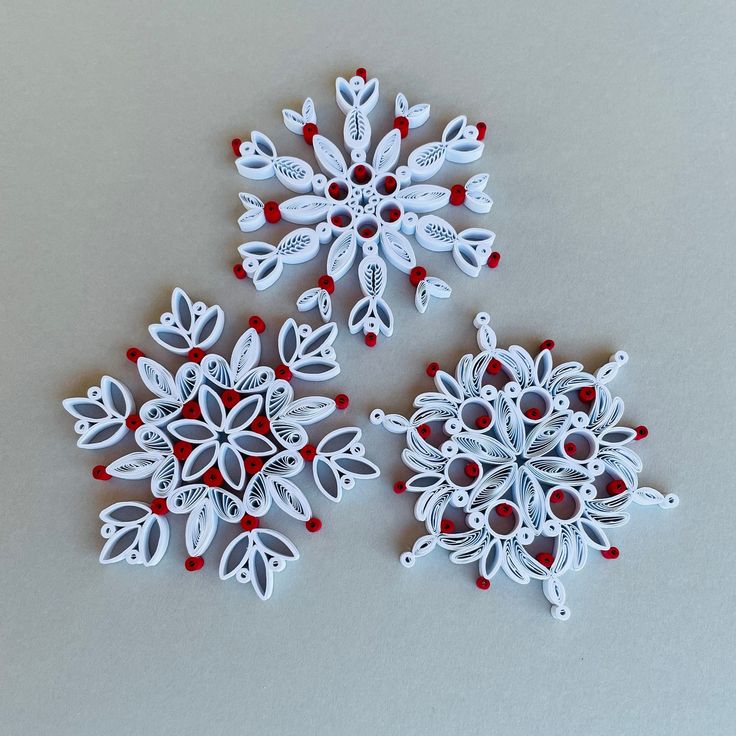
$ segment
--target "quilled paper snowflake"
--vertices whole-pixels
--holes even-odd
[[[100,514],[105,542],[99,560],[104,564],[120,561],[152,567],[163,558],[169,539],[168,512],[186,516],[185,541],[189,556],[184,567],[191,572],[200,569],[220,523],[240,524],[243,531],[227,547],[219,563],[219,578],[251,583],[261,600],[271,597],[274,573],[299,556],[296,546],[283,533],[260,526],[261,518],[273,507],[304,523],[310,533],[322,528],[304,492],[291,480],[310,463],[317,488],[331,501],[340,501],[343,491],[354,487],[356,479],[377,477],[379,469],[364,457],[360,428],[343,427],[326,435],[316,446],[310,444],[306,428],[349,404],[344,393],[334,399],[320,396],[294,397],[291,378],[322,382],[340,373],[332,344],[338,331],[333,322],[314,330],[289,318],[279,331],[278,348],[282,364],[275,369],[259,365],[264,321],[253,316],[228,358],[209,351],[221,335],[225,321],[222,308],[193,301],[178,287],[172,294],[172,309],[148,330],[158,345],[187,360],[173,373],[135,348],[128,349],[128,358],[136,363],[141,380],[153,396],[137,412],[132,394],[123,383],[107,375],[84,396],[63,401],[64,408],[77,419],[78,446],[89,450],[109,447],[133,432],[138,449],[92,471],[97,479],[149,480],[154,500],[150,505],[133,501],[115,503]]]
[[[318,132],[315,105],[308,97],[300,112],[283,110],[284,125],[311,145],[322,174],[315,174],[310,164],[299,158],[278,155],[272,140],[255,130],[250,141],[233,140],[238,173],[253,180],[273,177],[299,195],[281,202],[264,202],[252,193],[239,194],[246,211],[239,219],[240,230],[251,232],[282,219],[300,226],[275,245],[257,240],[238,247],[243,260],[233,269],[238,278],[251,277],[257,290],[268,288],[280,278],[284,264],[299,264],[317,256],[321,246],[330,243],[326,271],[315,286],[303,292],[296,302],[300,312],[317,308],[325,323],[331,319],[334,284],[347,273],[360,253],[359,278],[363,296],[352,308],[348,322],[351,333],[363,332],[366,345],[375,346],[379,334],[392,335],[395,317],[383,296],[387,279],[387,261],[407,275],[415,290],[415,305],[420,312],[426,312],[431,297],[448,298],[452,291],[444,280],[431,276],[417,262],[408,234],[429,251],[451,251],[456,264],[465,273],[475,278],[485,264],[495,268],[501,256],[492,250],[495,236],[490,230],[473,227],[458,232],[446,220],[430,213],[448,205],[463,205],[475,213],[489,213],[493,201],[484,193],[489,176],[477,173],[464,183],[447,188],[423,183],[437,174],[445,162],[472,163],[483,154],[486,124],[469,125],[464,114],[452,119],[445,127],[440,140],[415,147],[408,156],[407,165],[398,166],[402,138],[429,119],[429,104],[409,105],[403,93],[396,96],[394,127],[376,144],[371,163],[367,163],[372,133],[368,116],[379,100],[378,79],[368,79],[364,68],[349,80],[339,77],[336,81],[336,102],[345,116],[343,142],[350,155],[349,163],[337,145]]]
[[[551,340],[543,342],[535,359],[521,347],[498,348],[488,313],[479,313],[475,320],[480,354],[462,356],[453,376],[431,363],[426,372],[434,378],[437,391],[420,394],[414,401],[415,411],[410,418],[375,410],[370,421],[407,437],[401,460],[416,474],[394,486],[395,492],[416,492],[415,517],[426,525],[426,533],[400,559],[407,568],[439,546],[450,551],[450,561],[460,564],[476,562],[479,567],[478,588],[487,589],[499,568],[517,584],[540,580],[554,618],[567,619],[570,614],[561,577],[565,572],[582,569],[592,548],[610,560],[619,556],[619,550],[610,544],[607,530],[628,523],[631,503],[671,508],[678,504],[677,496],[638,485],[642,462],[629,444],[648,435],[646,427],[631,428],[620,425],[624,409],[623,400],[612,395],[607,385],[629,358],[625,352],[619,351],[593,375],[576,361],[553,366]]]

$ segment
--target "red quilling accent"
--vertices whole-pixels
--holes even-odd
[[[328,194],[334,199],[340,199],[341,190],[339,184],[336,182],[331,182],[328,187]]]
[[[487,261],[488,267],[494,269],[498,266],[501,258],[501,252],[495,251],[492,252]]]
[[[397,116],[394,120],[393,124],[393,128],[398,129],[401,135],[402,140],[407,137],[409,130],[409,121],[407,117],[403,116]]]
[[[365,83],[366,81],[367,83],[367,71],[365,68],[361,67],[356,69],[355,76],[361,77]]]
[[[620,479],[611,481],[607,484],[606,489],[609,495],[616,496],[614,495],[619,495],[627,490],[626,485],[624,481]]]
[[[335,398],[335,403],[338,410],[344,410],[348,408],[349,402],[349,397],[345,394],[338,394]]]
[[[278,223],[281,219],[281,215],[278,203],[274,201],[267,201],[264,206],[264,212],[265,218],[267,222],[273,224]]]
[[[221,398],[223,404],[227,409],[231,409],[238,404],[241,399],[240,394],[236,391],[232,389],[227,389],[222,393]]]
[[[449,534],[455,532],[455,523],[450,519],[442,519],[440,527],[440,531],[443,533],[447,533]]]
[[[152,512],[156,515],[166,515],[169,511],[166,499],[162,498],[156,498],[150,505]]]
[[[466,196],[465,187],[460,184],[456,184],[451,187],[450,194],[450,204],[455,206],[459,206],[463,204],[465,200]]]
[[[365,344],[369,347],[374,347],[377,342],[377,337],[376,333],[370,332],[365,334],[364,340]]]
[[[316,446],[309,444],[307,444],[300,449],[299,452],[303,459],[307,462],[312,462],[316,456]]]
[[[203,475],[203,482],[207,485],[213,487],[217,487],[222,485],[224,479],[219,469],[212,467],[206,471]]]
[[[185,441],[177,441],[173,446],[173,454],[178,460],[183,461],[187,459],[193,450],[193,446],[189,443]]]
[[[550,504],[556,504],[561,503],[565,497],[565,493],[559,489],[555,489],[550,495]]]
[[[389,223],[393,223],[397,222],[401,216],[401,211],[397,208],[390,208],[385,212],[385,216]]]
[[[636,434],[635,440],[641,440],[647,437],[649,433],[648,429],[645,425],[640,425],[635,428]]]
[[[364,164],[358,164],[353,171],[353,177],[357,183],[362,184],[367,182],[370,177],[370,173]]]
[[[476,586],[481,590],[488,590],[491,586],[491,582],[489,579],[482,576],[479,576],[476,580]]]
[[[417,266],[412,268],[409,275],[409,279],[412,286],[417,287],[421,281],[425,279],[427,275],[426,269],[421,266]]]
[[[284,364],[279,364],[275,369],[275,373],[278,378],[286,381],[290,381],[293,376],[291,371],[289,367]]]
[[[509,504],[505,503],[501,503],[495,507],[495,510],[498,515],[502,517],[507,517],[513,515],[513,508]]]
[[[426,439],[430,436],[431,432],[431,428],[429,424],[423,423],[425,424],[421,424],[417,427],[417,431],[420,437]]]
[[[539,351],[546,350],[553,350],[555,347],[555,342],[550,339],[545,339],[539,346]]]
[[[486,369],[486,372],[492,375],[496,375],[501,372],[503,366],[496,358],[490,359],[490,361]]]
[[[536,407],[532,407],[524,412],[525,416],[531,420],[539,420],[542,415],[540,410]]]
[[[231,145],[234,155],[239,158],[241,156],[240,151],[240,147],[242,143],[242,140],[238,138],[235,138],[231,140]]]
[[[260,522],[259,518],[253,516],[245,513],[240,522],[241,527],[246,531],[250,531],[259,527],[260,526]]]
[[[254,475],[260,471],[264,465],[264,461],[259,457],[253,456],[249,456],[245,458],[244,465],[246,472],[250,475]]]
[[[365,226],[359,229],[359,235],[365,239],[370,239],[375,235],[376,231],[374,227],[369,226]]]
[[[339,215],[335,215],[331,217],[331,219],[332,224],[336,227],[344,227],[345,223],[345,217]]]
[[[554,556],[550,553],[541,552],[536,555],[536,560],[542,565],[547,568],[551,568],[554,563]]]
[[[113,477],[106,471],[106,466],[100,465],[96,465],[92,470],[92,477],[97,480],[106,481]]]
[[[328,294],[332,294],[335,289],[335,284],[334,280],[330,275],[324,274],[318,279],[317,283],[318,287],[324,289]]]
[[[574,456],[575,455],[577,451],[577,447],[575,443],[573,442],[569,442],[564,445],[564,449],[566,453],[570,456]]]
[[[384,180],[384,188],[387,194],[391,194],[395,191],[397,187],[397,183],[396,179],[392,176],[387,176]]]
[[[476,128],[478,129],[478,136],[477,140],[482,142],[485,138],[487,130],[487,126],[486,123],[481,121],[476,124]]]
[[[188,351],[188,356],[189,360],[196,363],[200,363],[202,361],[206,354],[202,349],[195,347]]]
[[[306,123],[303,127],[302,131],[303,137],[305,141],[308,145],[312,145],[314,136],[318,134],[318,128],[316,124],[312,123]]]
[[[141,358],[146,356],[139,348],[131,347],[126,351],[126,355],[127,359],[134,363],[136,363]]]
[[[602,556],[606,559],[617,559],[620,555],[620,551],[617,547],[613,546],[608,549],[601,551]]]
[[[473,462],[470,462],[465,465],[464,470],[465,474],[470,478],[476,478],[479,476],[480,472],[479,468],[477,464]]]
[[[132,414],[127,417],[125,422],[126,426],[129,430],[134,430],[141,426],[143,423],[138,414]]]
[[[592,402],[596,398],[595,387],[590,386],[579,389],[578,396],[582,402],[587,403]]]
[[[242,280],[247,278],[247,274],[245,269],[242,264],[243,263],[238,263],[233,266],[233,273],[237,279]]]
[[[479,429],[484,430],[491,426],[492,421],[490,415],[482,415],[477,418],[475,422],[475,426]]]
[[[198,403],[195,401],[189,401],[184,403],[182,407],[182,415],[189,419],[198,419],[201,415],[201,410]]]
[[[315,533],[321,530],[322,526],[321,520],[317,517],[312,517],[305,522],[305,526],[308,532]]]
[[[434,377],[440,369],[440,364],[437,362],[432,362],[427,365],[426,372],[429,377]]]
[[[200,556],[196,557],[189,556],[185,561],[185,569],[190,572],[199,571],[204,565],[204,558]]]
[[[396,481],[398,482],[394,483],[393,488],[394,493],[399,494],[403,494],[406,490],[406,483],[402,481]]]
[[[254,328],[259,335],[264,332],[266,328],[266,325],[264,321],[260,316],[255,315],[250,317],[248,323],[249,327]]]
[[[270,430],[270,422],[268,418],[264,415],[259,415],[255,419],[251,425],[250,430],[263,435],[267,434]]]

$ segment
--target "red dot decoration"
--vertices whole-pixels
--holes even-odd
[[[370,332],[365,334],[364,340],[365,344],[369,347],[374,347],[377,343],[377,337],[376,333]]]
[[[337,182],[333,182],[329,184],[327,189],[330,196],[334,199],[342,199],[341,194],[342,194],[340,186]]]
[[[96,465],[92,470],[92,477],[97,480],[106,481],[113,477],[106,471],[106,466],[102,465]]]
[[[478,129],[478,136],[477,140],[482,141],[484,140],[487,132],[487,127],[486,123],[481,121],[476,124],[476,128]]]
[[[391,194],[395,191],[397,187],[397,183],[396,179],[392,176],[386,176],[384,180],[384,188],[387,194]]]
[[[406,138],[409,132],[409,121],[407,117],[403,116],[397,116],[394,120],[393,124],[393,128],[398,129],[400,133],[402,139]]]
[[[501,503],[495,507],[495,510],[498,515],[502,517],[507,517],[513,515],[513,508],[509,504],[505,503]]]
[[[463,204],[466,198],[466,194],[465,187],[461,184],[456,184],[451,187],[450,194],[450,204],[455,206],[459,206]]]
[[[305,141],[308,145],[313,145],[313,140],[314,136],[318,134],[318,126],[313,123],[307,123],[303,126],[302,133],[303,137]]]
[[[440,531],[443,533],[447,533],[449,534],[454,532],[456,527],[454,522],[450,519],[442,519],[440,526]]]
[[[201,363],[206,354],[201,348],[195,347],[188,351],[188,356],[189,360],[195,363]]]
[[[358,164],[353,171],[353,179],[360,184],[366,183],[370,177],[370,173],[366,166],[362,164]]]
[[[246,531],[250,531],[259,527],[260,525],[260,520],[256,517],[249,514],[245,514],[240,521],[241,527]]]
[[[240,394],[236,391],[232,389],[227,389],[222,392],[221,398],[224,406],[228,409],[232,409],[234,407],[240,402],[241,398]]]
[[[218,487],[222,485],[224,480],[222,474],[218,469],[213,467],[207,470],[203,475],[203,482],[207,485],[211,487]]]
[[[649,431],[647,427],[643,425],[640,425],[635,428],[636,433],[635,440],[641,440],[645,438],[649,435]]]
[[[361,77],[365,83],[367,80],[367,71],[364,67],[360,67],[356,69],[355,76]]]
[[[193,445],[185,441],[177,441],[173,447],[173,454],[178,460],[183,461],[187,459],[193,450]]]
[[[262,435],[268,434],[270,430],[270,422],[267,416],[263,415],[259,415],[253,422],[250,427],[251,431],[255,432]]]
[[[531,420],[535,420],[535,421],[540,419],[542,415],[541,411],[535,407],[527,409],[524,413],[527,418]]]
[[[487,373],[492,375],[496,375],[500,373],[503,367],[499,360],[494,358],[490,360],[488,365],[486,369]]]
[[[431,434],[431,428],[429,424],[423,423],[425,424],[421,424],[417,427],[417,431],[420,437],[427,439]]]
[[[182,407],[182,415],[189,419],[198,419],[201,415],[201,410],[198,403],[195,401],[187,401]]]
[[[316,456],[316,447],[308,443],[299,450],[301,457],[307,462],[312,462]]]
[[[330,276],[324,273],[318,280],[317,285],[331,295],[335,289],[335,284],[334,279]]]
[[[242,143],[242,140],[238,138],[235,138],[231,140],[231,145],[234,155],[239,158],[241,154],[240,153],[240,147]]]
[[[258,315],[254,315],[249,318],[248,324],[251,328],[255,329],[258,334],[261,334],[265,331],[266,327],[265,321]]]
[[[145,357],[145,355],[139,348],[131,347],[126,351],[126,355],[127,359],[134,363],[136,363],[141,358]]]
[[[134,430],[143,425],[143,423],[141,419],[138,414],[132,414],[127,417],[125,421],[126,427],[130,430]]]
[[[620,551],[617,547],[613,546],[608,549],[601,551],[602,556],[606,559],[617,559],[620,555]]]
[[[550,339],[545,339],[539,346],[539,351],[546,350],[553,350],[555,347],[555,342]]]
[[[563,501],[565,497],[565,493],[560,489],[554,489],[549,497],[551,504],[558,504]]]
[[[247,456],[244,461],[244,465],[246,472],[250,475],[254,475],[259,472],[263,468],[264,462],[261,457],[253,456]]]
[[[490,255],[487,261],[488,268],[495,269],[499,265],[501,258],[501,254],[497,251],[493,251]]]
[[[464,471],[466,475],[470,478],[476,478],[479,476],[480,472],[478,465],[474,462],[468,462],[464,467]]]
[[[609,495],[614,496],[619,495],[627,490],[625,482],[620,479],[616,479],[618,480],[613,480],[607,484],[606,489]]]
[[[485,430],[491,426],[492,420],[490,416],[485,414],[478,417],[475,421],[475,425],[478,429]]]
[[[277,378],[287,381],[291,380],[293,376],[292,372],[290,368],[284,364],[279,364],[274,370]]]
[[[267,222],[273,224],[278,223],[281,219],[281,215],[279,205],[276,201],[269,201],[264,204],[264,215]]]
[[[577,445],[573,442],[569,442],[564,445],[564,449],[566,453],[570,456],[574,456],[577,451]]]
[[[488,590],[491,586],[491,582],[487,577],[479,576],[476,580],[476,587],[481,590]]]
[[[166,515],[169,511],[166,499],[162,498],[156,498],[150,505],[152,512],[157,515]]]
[[[344,410],[348,408],[349,404],[349,398],[346,394],[342,393],[335,396],[335,401],[336,407],[340,410]]]
[[[427,365],[426,374],[430,377],[434,377],[440,369],[440,364],[437,362],[432,362]]]
[[[536,555],[536,560],[542,565],[547,568],[551,568],[554,563],[554,557],[551,553],[543,552]]]
[[[405,492],[407,488],[405,482],[401,481],[397,481],[393,486],[393,491],[397,494],[401,494]]]
[[[305,526],[308,532],[315,533],[321,530],[322,526],[321,520],[317,517],[312,517],[305,522]]]
[[[427,272],[425,268],[421,266],[417,266],[412,268],[410,272],[409,277],[410,282],[414,287],[418,286],[420,282],[426,278]]]
[[[579,390],[578,396],[581,401],[585,403],[589,403],[593,401],[596,397],[595,387],[589,386],[588,387],[584,387]]]
[[[198,571],[203,568],[204,564],[204,558],[200,556],[196,557],[189,556],[185,561],[184,565],[186,570],[190,572]]]
[[[238,280],[243,280],[247,278],[247,273],[242,263],[238,263],[233,266],[233,273]]]

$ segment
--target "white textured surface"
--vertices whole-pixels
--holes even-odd
[[[569,3],[438,3],[292,4],[7,3],[0,13],[2,281],[3,532],[0,536],[0,714],[3,732],[11,734],[187,733],[340,734],[498,733],[722,734],[733,728],[733,554],[734,266],[734,109],[736,8],[730,3],[671,3],[665,8],[581,0]],[[284,573],[269,603],[219,582],[213,564],[194,576],[183,571],[176,544],[158,568],[100,567],[97,513],[129,490],[93,481],[87,470],[103,458],[81,451],[60,402],[108,372],[132,383],[135,369],[123,356],[129,344],[150,348],[144,327],[161,313],[175,284],[235,315],[261,314],[272,326],[294,310],[294,299],[323,269],[319,262],[285,273],[281,290],[260,294],[233,278],[243,180],[235,172],[229,141],[254,129],[269,131],[284,150],[304,154],[305,147],[281,125],[281,109],[312,95],[319,107],[320,130],[341,131],[331,80],[358,66],[381,78],[384,96],[373,118],[377,131],[392,120],[395,91],[432,104],[432,120],[412,136],[429,136],[458,109],[489,124],[488,149],[476,170],[490,170],[494,208],[487,218],[454,211],[459,223],[482,220],[496,233],[502,266],[473,281],[432,253],[421,260],[455,287],[454,296],[417,315],[409,282],[394,272],[387,291],[397,312],[395,336],[371,352],[343,329],[336,345],[346,371],[331,385],[353,397],[344,421],[363,424],[368,454],[381,461],[384,478],[364,484],[338,507],[315,500],[326,529],[315,537],[293,526],[303,557]],[[632,357],[616,384],[632,424],[648,424],[642,480],[682,498],[678,510],[641,509],[613,539],[623,552],[618,562],[596,561],[567,581],[575,613],[565,625],[552,620],[536,592],[500,579],[488,593],[475,589],[473,571],[453,567],[441,554],[408,571],[396,559],[419,530],[408,497],[394,497],[389,485],[400,472],[400,440],[367,423],[371,407],[408,411],[411,396],[430,385],[422,370],[431,359],[448,364],[473,346],[472,315],[489,310],[500,340],[534,347],[545,337],[555,338],[557,359],[581,357],[594,367],[619,347]],[[340,283],[335,302],[339,323],[359,291],[353,275]],[[470,167],[452,167],[445,184],[466,180]]]

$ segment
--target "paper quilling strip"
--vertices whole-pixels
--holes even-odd
[[[553,366],[551,340],[543,342],[536,358],[520,347],[498,348],[488,313],[479,313],[475,320],[480,354],[462,356],[453,375],[430,363],[426,372],[435,378],[436,391],[421,394],[414,400],[415,411],[409,418],[375,409],[370,421],[407,437],[401,460],[415,475],[394,485],[394,491],[417,493],[414,514],[427,530],[400,559],[407,568],[439,546],[449,551],[452,563],[479,565],[478,587],[486,590],[500,569],[517,584],[540,580],[554,618],[567,619],[570,614],[561,577],[568,571],[582,569],[592,549],[611,560],[620,553],[609,541],[608,530],[628,523],[631,503],[671,508],[678,504],[677,496],[638,485],[643,463],[629,445],[648,436],[647,428],[621,426],[624,402],[611,394],[608,385],[629,357],[619,350],[595,374],[586,372],[578,361]]]
[[[245,177],[258,180],[275,176],[281,184],[299,195],[281,202],[263,201],[251,193],[239,194],[246,211],[239,219],[240,230],[250,232],[282,219],[300,226],[275,244],[261,241],[247,242],[238,248],[243,260],[233,269],[238,278],[251,277],[257,289],[266,289],[278,280],[285,265],[302,263],[317,256],[321,246],[330,243],[325,274],[297,299],[299,311],[317,309],[325,323],[331,319],[334,283],[344,276],[359,258],[358,274],[363,297],[353,306],[348,322],[351,333],[363,332],[366,344],[374,346],[380,334],[391,336],[394,325],[393,313],[383,296],[387,279],[386,261],[407,275],[415,291],[415,306],[423,314],[432,298],[449,298],[452,289],[441,279],[430,275],[418,264],[409,235],[428,251],[450,251],[459,269],[476,278],[484,265],[497,266],[501,255],[493,250],[494,232],[474,227],[457,232],[446,220],[430,213],[448,205],[463,206],[476,213],[489,213],[493,201],[484,193],[489,177],[480,173],[450,188],[424,183],[438,173],[446,161],[463,164],[475,161],[483,154],[486,123],[469,124],[463,114],[449,121],[444,128],[440,140],[418,146],[409,153],[406,165],[398,166],[402,138],[428,120],[430,109],[427,103],[410,106],[403,93],[396,96],[394,127],[377,142],[370,162],[368,152],[373,137],[369,116],[379,100],[379,81],[367,78],[365,69],[358,69],[350,81],[340,77],[336,80],[336,102],[344,114],[343,143],[350,155],[347,160],[338,146],[318,131],[315,105],[307,97],[300,112],[283,110],[284,125],[311,146],[322,174],[315,174],[311,165],[300,158],[279,155],[272,141],[261,132],[252,132],[250,141],[233,140],[237,170]]]
[[[262,319],[254,316],[227,358],[209,350],[221,336],[225,318],[222,308],[192,301],[179,287],[172,294],[172,309],[148,330],[158,345],[186,360],[173,373],[135,348],[128,349],[128,358],[135,363],[145,388],[154,396],[136,411],[133,395],[123,383],[107,375],[84,396],[63,401],[64,408],[77,419],[78,446],[87,449],[107,448],[132,433],[139,449],[93,471],[94,477],[105,481],[112,477],[135,481],[149,479],[154,500],[150,505],[133,501],[115,503],[100,514],[104,544],[99,560],[104,564],[120,561],[147,566],[157,565],[165,553],[169,538],[168,512],[186,516],[185,541],[189,556],[184,567],[191,572],[200,569],[220,523],[239,524],[243,531],[230,542],[219,563],[219,578],[251,583],[261,600],[272,596],[273,574],[300,557],[295,544],[282,533],[260,526],[261,518],[273,507],[304,523],[310,533],[321,529],[321,521],[313,516],[308,498],[292,478],[310,464],[315,484],[328,499],[337,502],[359,479],[379,476],[379,469],[365,457],[359,427],[344,427],[327,434],[316,446],[310,443],[307,427],[348,406],[348,397],[341,393],[334,399],[321,396],[295,397],[291,378],[313,381],[329,380],[341,371],[332,345],[338,331],[334,322],[313,330],[288,318],[278,334],[278,350],[282,363],[274,369],[260,365],[260,335],[266,328]]]

